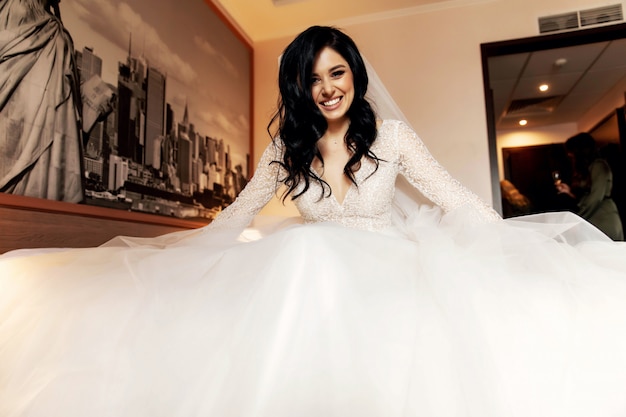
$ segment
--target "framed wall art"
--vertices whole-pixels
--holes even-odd
[[[18,208],[25,202],[31,208],[41,201],[39,211],[53,205],[58,212],[71,205],[71,213],[80,213],[83,206],[88,216],[120,218],[133,221],[180,226],[206,224],[223,208],[232,202],[245,185],[251,168],[252,72],[252,48],[215,8],[201,0],[162,0],[157,3],[151,0],[8,0],[1,17],[0,62],[0,205]]]

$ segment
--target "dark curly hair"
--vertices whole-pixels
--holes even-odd
[[[350,123],[345,139],[348,147],[352,154],[344,169],[345,175],[356,185],[354,174],[360,167],[360,162],[363,156],[375,161],[377,170],[380,161],[369,148],[377,137],[376,116],[370,104],[365,97],[368,85],[368,77],[364,62],[354,41],[348,36],[336,28],[323,26],[313,26],[301,33],[287,46],[282,55],[279,71],[279,94],[278,108],[267,127],[268,132],[274,139],[279,136],[284,145],[284,155],[282,161],[277,161],[286,171],[286,177],[280,180],[288,187],[283,196],[283,201],[290,193],[292,201],[308,190],[311,180],[318,181],[322,187],[322,198],[331,194],[330,186],[311,169],[312,160],[317,157],[324,162],[317,146],[317,142],[327,130],[327,121],[315,104],[311,91],[312,70],[316,56],[324,47],[330,47],[346,60],[353,74],[354,86],[354,99],[347,113]],[[295,191],[301,182],[305,185],[299,191]],[[278,125],[276,131],[271,131],[274,124]]]
[[[595,140],[591,134],[586,132],[581,132],[567,139],[565,146],[566,151],[574,156],[574,167],[578,175],[587,176],[589,166],[593,161],[599,157],[599,155]]]

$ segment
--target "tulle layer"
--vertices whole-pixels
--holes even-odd
[[[407,221],[405,228],[378,233],[348,229],[330,224],[272,224],[238,233],[199,230],[150,239],[119,238],[100,248],[44,252],[18,252],[0,257],[0,415],[10,417],[61,415],[65,417],[130,416],[286,416],[482,416],[624,416],[626,407],[626,247],[613,242],[573,215],[555,214],[525,217],[496,224],[466,226],[462,212],[442,217],[435,209],[423,209]]]

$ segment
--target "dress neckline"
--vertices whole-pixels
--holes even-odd
[[[323,179],[319,172],[312,166],[310,168],[313,173],[319,178],[325,181],[330,190],[330,194],[329,198],[331,198],[339,207],[343,207],[346,200],[351,193],[352,190],[355,186],[355,184],[351,182],[341,202],[337,198],[337,196],[333,189],[331,185]],[[361,171],[361,169],[354,174],[356,179],[357,174]]]
[[[338,207],[343,208],[346,202],[353,192],[357,185],[351,182],[341,202],[337,197],[337,194],[333,190],[333,188],[327,183],[331,193],[329,197],[331,198]],[[388,120],[384,118],[377,127],[377,136],[370,149],[376,146],[380,133],[388,124]],[[359,178],[364,170],[363,168],[364,162],[368,158],[361,158],[361,166],[359,170],[354,173],[355,179],[358,184],[362,178]],[[310,169],[318,178],[322,179],[322,175],[311,165]]]

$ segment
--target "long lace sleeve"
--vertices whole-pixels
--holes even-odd
[[[233,203],[223,210],[207,228],[208,230],[221,229],[242,229],[249,225],[252,220],[271,199],[275,194],[280,184],[279,177],[281,168],[278,163],[271,163],[274,161],[280,161],[282,152],[279,146],[280,141],[278,139],[271,142],[265,150],[250,181],[240,193]]]
[[[404,123],[399,122],[397,135],[398,145],[400,152],[400,171],[414,187],[434,203],[442,208],[445,213],[461,207],[472,211],[466,213],[470,219],[480,222],[493,222],[501,219],[500,215],[476,195],[451,176],[434,158],[414,131]]]

